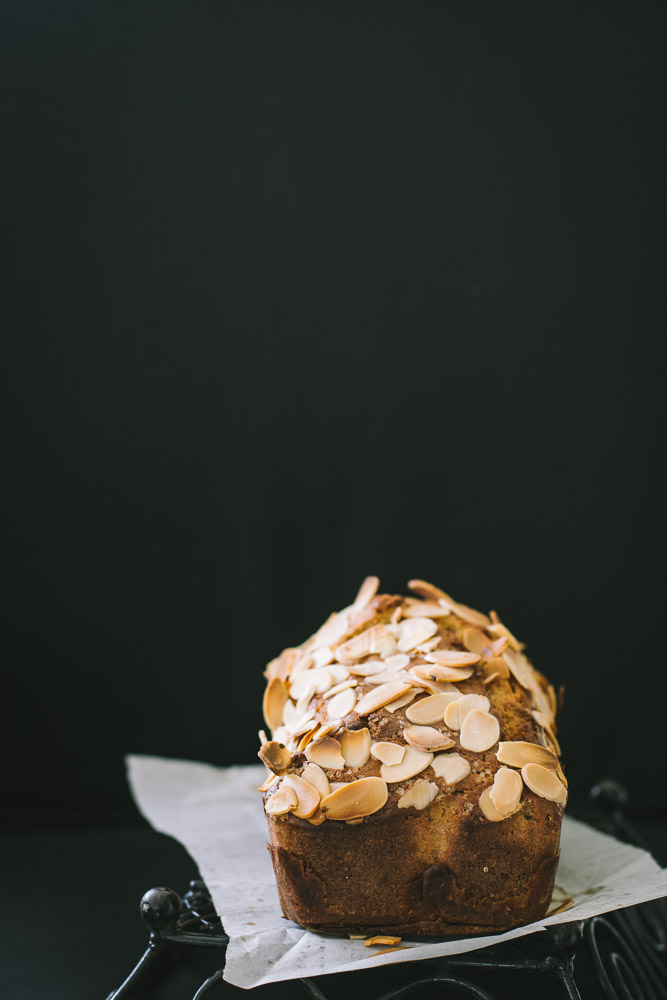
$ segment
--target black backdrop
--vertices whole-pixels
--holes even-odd
[[[660,490],[665,249],[665,4],[211,2],[140,4],[28,1],[3,7],[3,179],[9,421],[3,459],[7,510],[4,728],[9,753],[3,778],[3,811],[23,823],[128,818],[133,808],[124,784],[123,753],[137,751],[230,763],[254,760],[264,664],[285,645],[304,640],[332,609],[348,604],[365,573],[379,573],[385,590],[399,591],[411,575],[431,579],[468,604],[497,608],[541,669],[567,690],[561,733],[574,796],[604,773],[621,777],[640,804],[664,803],[664,555]]]

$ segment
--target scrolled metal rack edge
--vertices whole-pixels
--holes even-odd
[[[493,946],[479,951],[436,960],[434,973],[423,976],[424,963],[414,963],[418,978],[379,996],[376,1000],[399,1000],[437,982],[451,987],[477,1000],[496,1000],[491,992],[458,973],[514,971],[552,974],[556,976],[567,1000],[583,1000],[575,979],[574,964],[581,945],[585,944],[592,960],[598,982],[607,1000],[663,1000],[667,995],[667,902],[662,899],[633,908],[551,927],[532,937],[531,956],[521,955],[515,957],[497,954],[504,946]],[[134,968],[120,986],[109,994],[106,1000],[130,1000],[166,950],[193,946],[224,949],[229,942],[204,882],[193,880],[182,898],[171,888],[157,887],[145,893],[141,901],[141,913],[149,928],[148,946]],[[598,782],[590,792],[597,811],[595,825],[621,839],[647,847],[624,815],[628,795],[622,786],[613,780]],[[224,965],[200,985],[192,1000],[204,1000],[223,980]],[[327,996],[314,980],[305,978],[293,982],[313,1000],[327,1000]]]

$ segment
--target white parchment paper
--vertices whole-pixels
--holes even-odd
[[[307,976],[315,976],[467,952],[539,931],[547,926],[579,919],[667,895],[667,869],[662,870],[647,852],[609,837],[566,815],[563,826],[557,884],[576,901],[574,908],[506,933],[482,937],[430,942],[403,940],[409,949],[373,956],[362,942],[307,932],[281,915],[270,857],[266,846],[267,832],[261,797],[256,788],[264,781],[265,769],[260,765],[219,768],[202,763],[144,756],[127,757],[128,779],[138,807],[155,829],[178,839],[193,857],[207,886],[229,939],[224,979],[244,989],[271,982]]]

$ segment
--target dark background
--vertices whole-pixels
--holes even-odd
[[[231,764],[255,760],[264,664],[286,645],[303,641],[331,611],[349,603],[366,573],[380,574],[383,590],[400,591],[410,576],[424,576],[473,606],[497,609],[550,679],[567,689],[561,733],[574,802],[605,773],[622,778],[640,809],[665,805],[663,609],[665,605],[661,470],[666,196],[665,4],[196,2],[192,4],[27,2],[2,9],[4,228],[9,421],[4,455],[7,546],[5,731],[9,755],[3,775],[2,813],[14,825],[133,822],[136,816],[124,779],[123,755],[130,750]]]

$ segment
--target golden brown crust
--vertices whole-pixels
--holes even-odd
[[[308,818],[298,818],[291,812],[267,816],[271,852],[283,913],[306,928],[334,933],[391,933],[439,936],[478,934],[505,930],[543,917],[549,904],[558,858],[563,807],[524,787],[516,813],[501,817],[492,805],[486,813],[478,803],[483,790],[493,791],[493,777],[502,765],[497,758],[498,742],[480,752],[466,749],[461,731],[449,729],[442,721],[437,727],[454,741],[451,751],[469,763],[470,773],[450,785],[431,764],[415,775],[387,786],[388,795],[374,813],[345,821],[326,819],[327,800]],[[511,672],[486,684],[484,653],[467,678],[456,683],[454,697],[471,693],[489,698],[488,713],[499,723],[499,741],[550,745],[545,725],[555,733],[554,717],[535,716],[536,704],[548,709],[547,682],[516,649],[508,660]],[[319,668],[306,660],[321,649],[322,632],[332,649],[376,625],[388,625],[399,636],[397,618],[405,601],[420,622],[413,598],[377,594],[361,607],[347,609],[347,620],[331,620],[302,646],[285,652],[267,668],[267,678],[280,676],[291,691],[299,692],[300,674]],[[360,717],[353,706],[329,739],[339,739],[343,730],[368,729],[372,743],[389,742],[405,746],[404,729],[411,726],[408,703],[392,712],[383,707]],[[272,734],[276,740],[284,739],[293,756],[287,773],[302,775],[318,733],[308,734],[308,727],[331,722],[327,713],[332,700],[327,689],[303,697],[299,706],[313,715],[305,734],[292,735],[285,725]],[[436,628],[429,644],[438,650],[465,650],[464,632],[472,626],[458,616],[476,613],[457,604],[457,613],[431,618]],[[371,755],[361,766],[323,770],[327,781],[336,783],[389,774],[380,761]],[[347,668],[397,656],[390,644],[379,653],[367,651],[352,661],[344,655],[332,664],[338,688]],[[357,682],[337,704],[363,705],[362,696],[376,689],[365,676],[348,673],[342,684]],[[420,780],[428,790],[424,808],[399,806],[402,796]],[[428,646],[409,651],[410,665],[430,663]],[[267,801],[281,784],[280,777],[263,793]],[[412,705],[431,693],[420,688]],[[488,631],[489,644],[497,637]]]

